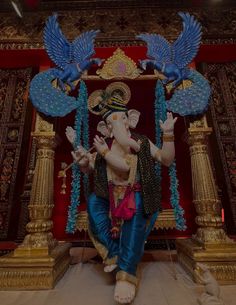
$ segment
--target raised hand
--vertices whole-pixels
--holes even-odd
[[[72,145],[74,144],[76,137],[76,132],[72,127],[68,126],[66,127],[66,131],[65,133],[68,140]]]
[[[159,121],[160,125],[160,127],[165,134],[167,133],[172,134],[174,131],[174,124],[176,123],[177,119],[177,117],[173,118],[173,116],[171,112],[167,112],[167,118],[164,122],[163,124],[162,120]]]
[[[106,144],[105,140],[97,135],[96,135],[94,139],[94,143],[93,144],[97,152],[102,155],[103,152],[108,149],[108,145]]]
[[[73,158],[75,162],[78,162],[79,166],[85,167],[89,165],[89,159],[87,153],[87,152],[82,146],[78,146],[76,151],[72,151],[71,153]]]

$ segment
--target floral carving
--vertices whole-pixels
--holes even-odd
[[[0,200],[5,200],[6,198],[7,192],[11,181],[12,171],[13,173],[14,157],[14,152],[12,151],[7,151],[2,163],[2,168],[0,178]]]
[[[17,173],[19,162],[21,162],[20,155],[23,136],[25,118],[27,102],[24,97],[27,90],[27,86],[31,73],[31,69],[24,69],[14,70],[10,69],[8,70],[0,70],[0,151],[0,209],[1,213],[0,218],[0,237],[5,239],[8,235],[9,221],[11,217],[11,213],[14,213],[14,206],[15,202],[14,197],[16,198],[16,184],[21,183],[24,181],[21,176],[21,181],[17,180]],[[19,197],[16,203],[19,204]]]
[[[25,12],[24,23],[13,14],[7,13],[0,13],[0,30],[1,34],[0,41],[0,48],[9,48],[13,49],[17,48],[36,48],[43,47],[43,29],[45,22],[51,11],[60,11],[60,22],[64,35],[70,39],[79,35],[81,31],[100,28],[101,32],[96,42],[97,46],[126,45],[136,45],[141,43],[134,37],[141,32],[156,32],[164,36],[169,40],[175,40],[181,28],[181,23],[177,15],[180,8],[166,5],[165,7],[159,5],[157,1],[153,1],[152,6],[142,1],[137,1],[137,4],[125,5],[126,1],[119,5],[115,3],[123,1],[96,1],[96,6],[93,1],[81,1],[78,7],[70,5],[67,10],[63,10],[63,6],[57,2],[53,2],[51,9],[43,10],[43,6],[36,12]],[[206,7],[203,11],[200,7],[196,7],[190,10],[203,25],[203,43],[211,44],[231,42],[232,43],[236,41],[236,8],[229,8],[212,7]],[[221,23],[219,28],[219,19]],[[47,5],[50,4],[47,0]]]
[[[227,189],[228,198],[234,222],[236,225],[236,207],[235,203],[236,199],[236,137],[235,133],[236,111],[235,103],[236,99],[236,63],[229,63],[225,64],[207,64],[206,73],[212,88],[212,101],[210,109],[214,129],[220,156],[224,172],[224,177]],[[227,200],[224,199],[222,203],[227,204]]]

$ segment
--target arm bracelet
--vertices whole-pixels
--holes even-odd
[[[105,148],[101,153],[101,155],[104,159],[106,155],[110,150],[109,148]]]
[[[162,136],[163,142],[173,142],[174,140],[174,134],[163,134],[163,138]]]

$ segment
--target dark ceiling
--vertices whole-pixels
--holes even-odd
[[[88,9],[89,7],[94,8],[125,7],[135,6],[136,7],[145,7],[150,6],[167,8],[174,7],[178,8],[181,7],[185,8],[196,7],[203,7],[201,8],[212,6],[232,7],[236,7],[236,0],[145,0],[122,0],[124,1],[116,0],[76,0],[72,1],[64,0],[14,0],[19,2],[21,6],[23,11],[33,11],[38,10],[42,11],[49,10],[71,10],[75,9],[77,10],[85,8]],[[12,5],[10,0],[0,0],[0,12],[9,12],[13,11]],[[39,4],[34,7],[31,7],[25,3],[32,3],[36,1]]]

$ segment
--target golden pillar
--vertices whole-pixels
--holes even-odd
[[[26,226],[28,234],[25,237],[23,243],[16,248],[15,251],[0,258],[0,290],[28,289],[32,290],[41,289],[49,289],[53,288],[55,284],[63,275],[69,265],[70,259],[69,252],[70,244],[66,243],[59,243],[55,240],[51,231],[53,226],[51,218],[53,206],[53,200],[54,160],[54,151],[56,146],[55,137],[55,133],[53,130],[53,125],[44,120],[37,114],[35,131],[33,135],[37,140],[37,150],[36,163],[33,180],[29,207],[30,222]]]
[[[196,282],[200,282],[199,275],[200,270],[197,265],[198,262],[206,264],[212,273],[219,282],[223,284],[227,284],[236,283],[236,244],[226,234],[224,230],[221,215],[221,203],[219,199],[211,165],[209,158],[207,140],[213,129],[208,127],[205,116],[203,119],[190,124],[189,135],[192,175],[193,195],[193,201],[197,213],[196,220],[198,227],[196,234],[190,239],[181,240],[177,240],[178,260],[182,265],[193,277]]]

